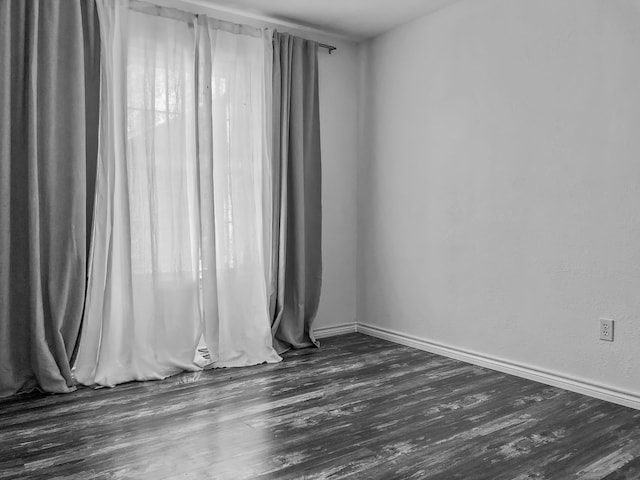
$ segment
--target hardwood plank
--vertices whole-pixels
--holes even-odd
[[[610,480],[640,478],[640,415],[638,411],[359,334],[324,339],[322,348],[288,353],[283,363],[239,369],[224,369],[182,374],[162,381],[135,382],[110,389],[81,389],[68,395],[31,395],[0,400],[0,478],[98,478],[102,479],[143,478],[295,479],[300,478],[333,478],[552,479],[593,478]]]

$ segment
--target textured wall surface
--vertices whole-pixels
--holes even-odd
[[[361,145],[358,175],[358,321],[601,385],[640,395],[640,94],[640,2],[628,0],[484,0],[480,3],[468,0],[394,30],[361,47]],[[615,341],[611,343],[598,340],[598,320],[601,316],[616,320]]]
[[[330,39],[325,40],[339,48],[330,55],[324,49],[319,52],[321,137],[323,180],[323,283],[318,315],[313,327],[319,328],[354,322],[356,317],[356,175],[358,152],[357,118],[358,114],[358,77],[357,44]]]

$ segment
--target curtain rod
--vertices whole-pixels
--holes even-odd
[[[184,18],[185,16],[192,15],[198,16],[200,14],[187,12],[170,7],[166,7],[144,0],[133,0],[130,5],[132,9],[141,13],[152,14],[163,16],[167,16],[166,13],[171,12],[173,13],[172,17]],[[329,54],[338,49],[335,46],[322,43],[318,43],[318,47],[327,49]],[[160,12],[165,12],[165,15],[164,15]],[[226,22],[230,24],[235,22]]]
[[[337,47],[331,45],[320,43],[318,45],[319,47],[327,49],[329,54],[330,54],[335,50],[337,50]]]

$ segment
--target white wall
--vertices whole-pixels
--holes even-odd
[[[323,283],[318,315],[314,324],[314,329],[356,322],[356,238],[357,234],[356,211],[356,175],[358,152],[358,63],[357,48],[355,44],[328,38],[327,40],[339,48],[330,55],[322,51],[319,56],[320,109],[323,182]]]
[[[626,0],[464,0],[454,6],[394,30],[362,47],[361,152],[358,174],[358,321],[455,347],[640,395],[640,1]],[[609,317],[617,320],[614,343],[598,340],[598,318]]]

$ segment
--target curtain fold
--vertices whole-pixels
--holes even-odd
[[[87,244],[87,226],[91,216],[92,178],[95,162],[97,117],[92,114],[98,102],[98,74],[95,60],[99,52],[98,27],[93,2],[81,0],[0,1],[0,120],[0,397],[37,387],[48,392],[67,392],[74,389],[69,359],[74,349],[80,327],[85,287]]]
[[[203,310],[211,314],[205,315],[203,338],[216,366],[242,366],[281,360],[272,346],[267,291],[265,229],[271,226],[271,185],[270,140],[267,136],[267,126],[270,120],[271,62],[271,32],[212,19],[202,15],[198,19],[198,70],[197,83],[199,100],[197,104],[198,163],[200,167],[200,204],[204,214],[202,220],[202,251]]]
[[[197,370],[195,354],[200,334],[197,301],[198,296],[197,245],[190,225],[195,213],[185,190],[194,183],[195,170],[193,134],[189,132],[194,101],[186,86],[193,84],[193,31],[187,23],[139,13],[128,8],[129,3],[97,0],[102,40],[102,86],[100,132],[95,211],[87,295],[82,336],[79,347],[74,375],[81,384],[110,386],[132,380],[160,379],[184,370]],[[129,90],[129,84],[135,85],[136,90]]]
[[[302,348],[320,345],[313,336],[312,325],[317,312],[320,296],[322,271],[321,248],[321,167],[317,43],[284,33],[273,32],[273,175],[274,179],[270,306],[274,347],[280,353],[292,348]]]
[[[241,366],[281,360],[271,345],[262,235],[265,218],[261,200],[265,194],[263,178],[269,150],[264,146],[265,104],[265,38],[256,30],[128,0],[97,0],[102,32],[102,107],[94,229],[83,331],[74,375],[81,384],[110,386],[132,380],[160,379],[184,370],[196,370],[206,365],[197,347],[207,347],[212,366]]]

